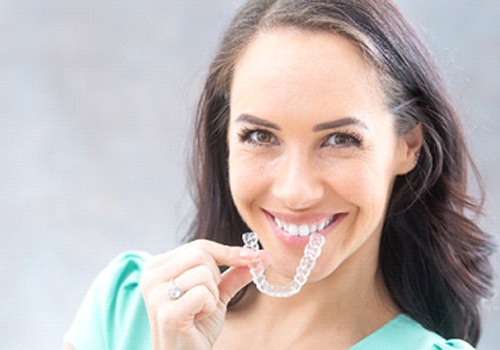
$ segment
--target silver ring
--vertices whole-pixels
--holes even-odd
[[[168,294],[170,298],[170,299],[175,300],[179,299],[183,294],[183,290],[179,287],[174,284],[174,280],[172,277],[171,281],[170,279],[171,285],[168,290]]]

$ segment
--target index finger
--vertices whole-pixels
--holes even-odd
[[[217,266],[245,266],[259,259],[261,253],[247,248],[235,246],[229,246],[209,240],[200,239],[188,243],[173,250],[157,256],[149,262],[150,267],[155,268],[161,266],[177,257],[182,257],[185,261],[193,259],[192,264],[196,265],[201,264],[205,261],[205,263],[211,265],[214,261]],[[190,265],[186,267],[192,267]]]
[[[260,258],[260,251],[255,251],[251,249],[243,247],[224,245],[213,241],[201,239],[193,242],[193,244],[198,246],[202,250],[208,253],[218,265],[231,266],[237,267],[242,266],[246,266],[250,263],[254,262]]]

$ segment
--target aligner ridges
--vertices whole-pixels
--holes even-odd
[[[325,242],[325,237],[320,234],[314,233],[310,235],[309,241],[304,250],[304,254],[300,261],[299,265],[296,270],[296,273],[292,281],[288,285],[280,286],[273,285],[268,282],[264,274],[265,270],[261,262],[260,261],[249,265],[250,272],[253,278],[253,281],[259,291],[267,295],[274,297],[289,297],[299,292],[301,288],[306,282],[317,260],[321,253],[321,249]],[[253,232],[248,232],[243,234],[244,247],[255,250],[259,250],[257,235]]]

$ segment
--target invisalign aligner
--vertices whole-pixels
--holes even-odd
[[[261,262],[259,261],[248,266],[254,282],[258,290],[267,295],[274,297],[279,297],[286,298],[298,293],[303,285],[305,284],[317,260],[321,253],[321,249],[325,242],[325,238],[322,234],[314,233],[310,235],[308,243],[304,249],[304,254],[301,259],[292,282],[287,285],[279,286],[271,284],[267,281],[264,274],[265,270]],[[257,235],[253,232],[248,232],[243,234],[244,247],[255,250],[259,250]]]

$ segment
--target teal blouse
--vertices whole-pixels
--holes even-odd
[[[73,346],[75,350],[134,350],[151,349],[151,342],[149,324],[144,302],[138,285],[145,260],[151,255],[140,252],[127,252],[114,259],[97,277],[84,299],[70,328],[65,337],[65,341]],[[384,326],[356,344],[350,350],[451,350],[456,349],[473,350],[472,346],[461,340],[454,339],[446,340],[435,333],[425,329],[418,323],[404,314],[400,314]]]

